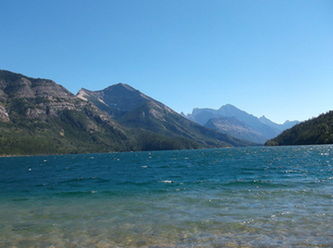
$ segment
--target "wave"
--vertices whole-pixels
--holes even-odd
[[[74,183],[83,182],[87,182],[91,181],[99,183],[106,183],[110,181],[110,180],[98,177],[77,177],[79,178],[75,178],[69,179],[59,182],[61,184]]]
[[[268,188],[266,187],[273,188],[279,188],[283,187],[283,188],[292,186],[289,184],[272,182],[256,180],[253,180],[249,181],[233,181],[219,184],[222,186],[233,187],[245,187],[252,186],[259,187],[263,187]]]

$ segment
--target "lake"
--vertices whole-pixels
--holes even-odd
[[[227,148],[220,149],[92,154],[0,158],[0,247],[105,247],[235,247],[333,247],[333,145],[320,146],[266,147]]]

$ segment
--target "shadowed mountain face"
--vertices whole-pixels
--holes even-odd
[[[169,108],[125,84],[118,84],[96,92],[81,90],[76,97],[63,87],[50,80],[32,78],[7,71],[0,70],[0,154],[44,154],[98,152],[144,150],[179,149],[232,146],[249,144],[228,136],[203,127],[186,119]]]
[[[224,134],[208,129],[188,120],[165,105],[149,97],[137,90],[125,84],[117,84],[100,91],[89,91],[85,89],[81,89],[77,95],[81,99],[92,102],[95,106],[111,115],[118,123],[128,128],[135,128],[148,131],[168,137],[181,137],[190,140],[203,147],[236,145],[247,144],[236,139]]]
[[[201,109],[197,108],[193,110],[192,114],[187,115],[189,119],[207,127],[212,128],[222,133],[224,133],[240,139],[247,140],[256,143],[264,144],[267,140],[277,136],[279,134],[284,130],[298,123],[297,121],[293,122],[286,121],[284,124],[278,124],[271,121],[265,117],[258,118],[239,109],[232,105],[228,104],[223,106],[218,110],[210,109]]]
[[[266,145],[302,145],[325,144],[333,144],[333,111],[328,112],[328,113],[320,115],[320,116],[301,123],[285,131],[274,139],[267,141]]]

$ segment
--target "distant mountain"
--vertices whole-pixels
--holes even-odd
[[[333,144],[333,111],[328,112],[328,113],[320,115],[320,116],[301,123],[285,131],[274,139],[267,141],[266,145],[301,145],[324,144]]]
[[[258,144],[263,144],[267,139],[261,133],[256,131],[234,117],[222,117],[218,118],[213,118],[208,121],[204,126],[213,129],[222,133],[225,133],[243,140],[247,140]]]
[[[286,130],[287,129],[291,128],[296,125],[300,123],[301,122],[296,120],[294,121],[290,121],[289,120],[285,121],[282,125],[282,131]]]
[[[234,146],[250,144],[203,127],[186,119],[169,108],[125,84],[118,84],[97,92],[82,90],[75,96],[59,84],[47,79],[38,79],[7,71],[0,70],[0,155],[46,154],[98,152],[144,150],[183,149]]]
[[[299,121],[290,121],[288,120],[286,121],[282,124],[278,124],[274,122],[273,122],[264,116],[263,116],[259,118],[260,121],[268,126],[269,126],[277,130],[281,130],[279,131],[281,132],[294,126],[300,123]]]
[[[278,124],[273,122],[265,117],[265,116],[258,118],[244,111],[239,109],[232,105],[228,104],[223,106],[217,110],[206,108],[201,109],[199,108],[195,108],[192,113],[187,116],[189,119],[194,121],[202,125],[207,127],[212,128],[218,131],[235,137],[239,139],[243,139],[248,140],[252,142],[263,144],[268,140],[275,137],[279,134],[284,130],[298,123],[297,121],[291,122],[287,121],[283,124]]]

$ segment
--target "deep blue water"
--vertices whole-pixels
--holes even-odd
[[[321,146],[269,147],[232,148],[203,150],[121,153],[0,158],[0,247],[257,247],[333,247],[333,146]]]

